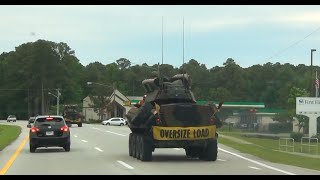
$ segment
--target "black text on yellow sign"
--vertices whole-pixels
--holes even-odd
[[[159,140],[190,140],[205,139],[214,138],[216,129],[215,125],[211,126],[193,127],[165,127],[153,126],[153,135],[154,139]]]

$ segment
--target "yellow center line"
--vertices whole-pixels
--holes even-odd
[[[29,139],[29,135],[28,135],[19,146],[15,152],[10,158],[5,165],[0,171],[0,175],[4,175],[13,163],[14,161],[17,157],[28,140]]]

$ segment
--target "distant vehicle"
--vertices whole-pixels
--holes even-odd
[[[12,122],[10,121],[16,122],[16,120],[17,120],[15,115],[9,115],[7,119],[7,122]]]
[[[62,116],[56,116],[46,115],[44,116],[38,116],[35,118],[33,127],[32,128],[30,123],[26,127],[31,128],[29,134],[29,141],[30,151],[31,153],[35,152],[38,147],[63,147],[67,153],[68,152],[70,151],[70,130]]]
[[[64,105],[63,116],[69,128],[70,126],[71,128],[72,124],[76,124],[79,126],[77,127],[82,127],[82,115],[81,110],[78,105]]]
[[[28,124],[34,123],[35,117],[30,117],[28,121]]]
[[[102,120],[102,125],[114,125],[123,126],[128,124],[127,120],[123,118],[117,117],[113,117],[115,118],[111,118],[107,120],[103,121]]]

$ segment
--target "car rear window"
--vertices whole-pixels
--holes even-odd
[[[35,123],[35,126],[38,126],[42,124],[48,124],[53,126],[56,125],[63,125],[65,124],[62,118],[54,117],[49,117],[51,118],[45,117],[43,118],[38,118]]]

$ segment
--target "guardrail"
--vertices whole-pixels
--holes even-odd
[[[316,147],[316,154],[318,154],[318,138],[312,138],[306,137],[302,137],[301,140],[301,153],[303,152],[303,148],[304,146],[308,146],[308,151],[310,154],[311,150],[311,147]],[[309,140],[307,142],[309,143],[303,143],[304,141],[302,140],[307,139]],[[315,143],[316,144],[311,144],[312,139],[313,140],[316,140],[314,141]]]
[[[285,147],[285,151],[288,151],[288,147],[290,149],[291,147],[293,153],[294,151],[294,139],[292,138],[279,138],[279,148],[280,152],[282,149],[280,148]],[[285,142],[286,143],[281,143],[281,142]]]

